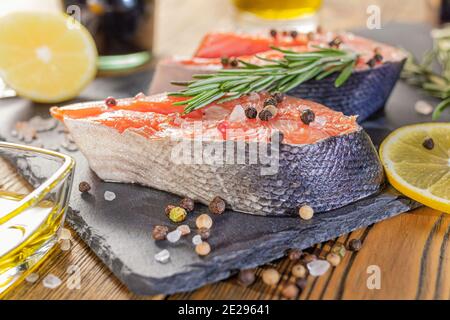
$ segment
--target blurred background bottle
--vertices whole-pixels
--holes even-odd
[[[446,24],[450,23],[450,0],[441,0],[440,20],[440,21],[442,24]]]
[[[66,12],[76,18],[78,14],[82,24],[90,31],[95,41],[99,54],[99,60],[98,69],[101,71],[120,71],[132,69],[146,64],[151,60],[153,44],[154,14],[155,9],[154,0],[64,0],[63,5]]]
[[[294,29],[299,31],[306,32],[315,30],[317,26],[317,13],[320,8],[322,0],[284,0],[280,1],[268,0],[232,0],[235,7],[237,27],[245,31],[255,31],[262,28]]]

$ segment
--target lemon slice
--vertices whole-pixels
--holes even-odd
[[[0,17],[0,77],[21,96],[25,97],[37,102],[51,103],[64,101],[75,97],[94,77],[96,73],[97,52],[95,44],[90,34],[83,26],[64,14],[36,12],[14,12]]]
[[[409,197],[423,204],[440,211],[450,213],[450,123],[426,123],[403,127],[393,132],[385,139],[380,148],[380,156],[386,172],[389,182],[399,191]],[[428,143],[426,148],[424,145],[426,139]]]

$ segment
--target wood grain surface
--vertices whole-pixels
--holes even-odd
[[[320,277],[308,277],[306,287],[296,299],[450,299],[450,216],[428,208],[421,208],[344,236],[314,248],[315,253],[323,257],[335,246],[341,244],[346,245],[350,239],[362,239],[363,247],[358,253],[347,252],[340,265]],[[166,296],[138,297],[130,293],[73,232],[72,249],[64,252],[58,248],[52,255],[37,271],[42,278],[51,273],[61,278],[63,282],[61,286],[52,290],[45,288],[40,281],[33,284],[24,282],[9,292],[4,299],[281,299],[280,293],[283,286],[294,279],[290,270],[294,263],[286,259],[273,262],[272,266],[281,272],[282,277],[278,285],[273,287],[266,286],[259,277],[255,283],[247,288],[240,286],[234,277],[190,292]],[[232,22],[229,2],[225,0],[190,0],[186,1],[164,0],[158,2],[156,48],[159,55],[190,52],[206,29],[230,28]],[[321,13],[322,24],[326,23],[328,28],[335,29],[357,27],[365,23],[367,4],[379,4],[384,11],[384,21],[433,21],[435,16],[430,9],[435,6],[437,1],[429,0],[410,0],[406,6],[404,1],[360,1],[326,0]],[[28,188],[11,168],[0,162],[0,188],[25,192]],[[368,289],[367,282],[369,277],[368,268],[372,266],[379,267],[381,278],[381,289]],[[71,275],[67,272],[71,266],[77,266],[81,273],[80,289],[70,289]],[[200,19],[194,18],[202,12],[209,12]],[[258,276],[268,266],[262,266],[257,271]],[[341,19],[350,12],[353,19]]]

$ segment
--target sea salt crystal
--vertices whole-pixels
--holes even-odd
[[[39,278],[39,274],[35,273],[31,273],[24,279],[28,282],[31,283],[35,283]]]
[[[203,242],[200,235],[195,235],[192,239],[192,243],[196,246],[201,243]]]
[[[187,225],[181,225],[177,227],[177,231],[178,230],[180,231],[182,236],[186,235],[191,233],[190,227]]]
[[[260,100],[260,95],[258,93],[254,92],[253,92],[249,94],[248,97],[248,101],[256,102]]]
[[[62,251],[66,251],[70,250],[71,246],[71,241],[67,239],[63,240],[62,240],[60,244],[60,248]]]
[[[52,274],[49,274],[44,278],[42,284],[43,282],[44,287],[51,289],[54,289],[61,285],[62,281],[56,276]]]
[[[180,238],[182,234],[180,230],[177,229],[167,234],[166,238],[169,242],[173,243],[176,243]]]
[[[416,102],[415,107],[414,107],[416,112],[422,115],[429,115],[433,112],[433,108],[428,102],[421,100],[420,100]]]
[[[60,231],[59,236],[59,240],[70,240],[72,237],[70,230],[66,229],[67,228],[62,228]]]
[[[326,118],[321,116],[317,116],[315,119],[315,123],[320,127],[322,127],[326,125],[327,121],[327,119]]]
[[[246,117],[244,108],[240,105],[236,105],[231,113],[229,117],[229,121],[232,122],[240,122],[246,120]]]
[[[315,276],[320,276],[326,273],[330,267],[330,263],[328,261],[324,260],[315,260],[313,261],[308,263],[307,266],[308,269],[310,273],[310,275]]]
[[[116,198],[116,194],[113,192],[109,191],[105,191],[104,195],[104,199],[107,201],[112,201]]]
[[[57,124],[58,124],[56,120],[52,118],[43,118],[39,116],[36,116],[29,120],[29,124],[38,132],[42,132],[49,131],[55,128],[56,128]]]
[[[158,253],[154,255],[155,259],[155,260],[161,263],[167,263],[169,261],[170,257],[170,252],[166,249],[163,250]]]

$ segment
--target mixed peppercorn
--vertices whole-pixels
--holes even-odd
[[[207,214],[201,214],[196,218],[195,223],[197,230],[197,234],[192,237],[192,242],[195,247],[195,252],[200,256],[207,256],[211,251],[211,246],[205,241],[210,237],[213,224],[212,218]],[[164,225],[157,225],[153,227],[152,234],[152,238],[157,241],[166,240],[172,243],[178,242],[183,236],[187,236],[191,233],[191,229],[187,223],[179,226],[174,230],[169,232],[169,227]],[[176,223],[180,223],[186,220],[188,214],[193,212],[195,208],[195,204],[192,199],[186,197],[181,200],[178,206],[170,204],[165,207],[165,213],[171,222]],[[215,215],[220,215],[226,210],[226,202],[218,196],[213,198],[209,205],[209,212]],[[170,257],[170,252],[166,249],[155,255],[155,259],[162,263],[166,263]]]
[[[290,275],[281,275],[278,270],[271,266],[262,270],[260,277],[264,284],[271,287],[276,287],[283,298],[288,299],[295,299],[300,295],[307,285],[307,279],[310,275],[314,277],[323,275],[328,271],[330,267],[337,267],[345,256],[346,252],[345,247],[342,243],[330,241],[328,244],[331,248],[330,252],[322,258],[318,258],[319,251],[317,247],[308,249],[309,252],[303,252],[298,249],[292,249],[287,252],[287,256],[293,264],[290,270]],[[246,287],[252,285],[257,279],[256,269],[246,269],[240,271],[237,276],[237,282],[241,285]],[[348,244],[349,249],[355,252],[361,250],[361,241],[358,239],[351,239]],[[277,287],[281,280],[284,284],[279,287]]]

